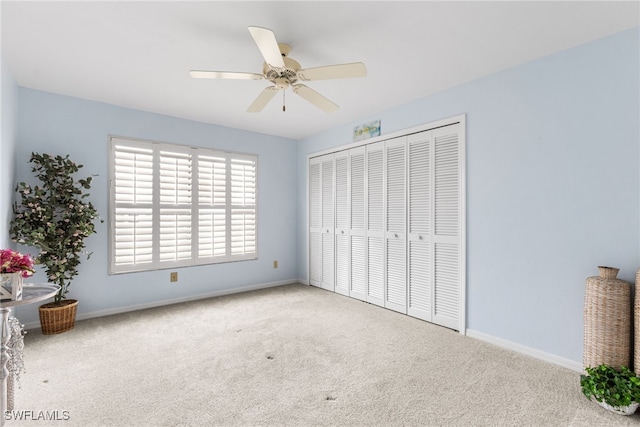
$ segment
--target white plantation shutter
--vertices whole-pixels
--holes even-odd
[[[159,192],[160,196],[159,249],[159,262],[175,261],[179,265],[183,260],[187,266],[192,258],[191,243],[191,198],[192,182],[191,175],[192,169],[191,164],[192,160],[191,155],[186,149],[185,152],[159,150]]]
[[[231,190],[230,213],[231,219],[229,249],[231,255],[243,257],[246,256],[252,257],[256,250],[256,161],[255,157],[241,157],[237,156],[230,159],[230,184]]]
[[[225,257],[227,253],[227,216],[226,208],[227,184],[227,162],[225,157],[220,155],[216,156],[201,154],[197,155],[198,165],[198,254],[199,258],[217,258]]]
[[[132,146],[116,144],[113,161],[115,200],[114,220],[119,225],[113,234],[113,246],[115,250],[115,262],[120,265],[150,264],[153,260],[153,223],[152,219],[153,203],[153,151],[150,144],[140,144]]]
[[[117,273],[257,258],[256,207],[257,156],[253,156],[153,142],[114,138],[110,142],[110,191],[111,209],[110,232],[110,273]]]

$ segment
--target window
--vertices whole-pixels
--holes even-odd
[[[110,274],[253,259],[257,259],[257,185],[257,156],[154,142],[111,137],[110,144]]]

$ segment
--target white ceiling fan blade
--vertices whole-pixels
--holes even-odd
[[[252,36],[267,64],[273,67],[280,68],[284,68],[285,66],[283,58],[274,34],[271,30],[265,28],[250,26],[248,28]]]
[[[249,107],[246,112],[260,112],[275,95],[278,90],[276,86],[270,86],[263,90]]]
[[[302,84],[292,86],[294,92],[314,105],[326,112],[331,112],[336,111],[339,107],[331,101],[324,97],[314,90]]]
[[[366,76],[367,72],[365,65],[360,62],[355,63],[343,64],[318,67],[300,70],[297,74],[300,79],[307,81],[313,80],[334,79],[360,77]]]
[[[256,80],[264,79],[263,75],[254,73],[236,72],[205,71],[201,70],[191,70],[190,73],[191,77],[196,78],[223,79],[235,79]]]

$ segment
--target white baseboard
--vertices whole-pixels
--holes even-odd
[[[480,332],[470,329],[466,329],[466,336],[490,343],[491,344],[526,355],[581,373],[583,372],[583,367],[581,362],[576,361],[542,351],[529,347]]]
[[[308,281],[306,279],[298,278],[297,281],[298,283],[306,285],[309,285]]]
[[[78,313],[76,320],[83,320],[128,312],[141,310],[163,306],[185,302],[245,292],[279,286],[299,283],[298,279],[292,279],[281,281],[257,284],[205,293],[170,299],[155,301],[148,303],[119,307],[83,313]],[[30,322],[25,324],[25,330],[40,328],[40,322]]]

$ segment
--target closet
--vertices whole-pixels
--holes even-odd
[[[337,148],[332,151],[309,156],[308,172],[309,198],[308,212],[309,236],[309,284],[453,329],[464,333],[465,315],[464,140],[464,115],[455,118],[423,126],[355,145]]]

